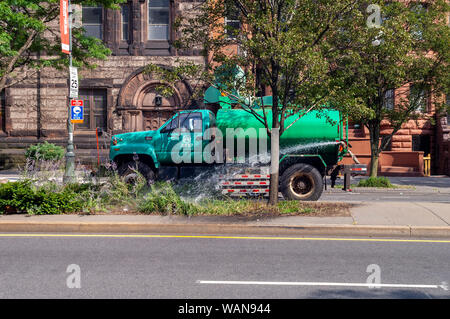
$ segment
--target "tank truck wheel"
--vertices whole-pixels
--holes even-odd
[[[319,199],[323,190],[323,183],[322,176],[316,168],[310,165],[301,163],[292,166],[285,170],[280,179],[280,189],[285,199],[309,201],[315,201]]]
[[[136,170],[146,178],[148,185],[152,184],[155,179],[155,174],[151,167],[147,164],[140,162],[130,161],[121,165],[118,170],[119,175],[123,177],[125,182],[130,184],[134,184],[137,179],[137,175]]]

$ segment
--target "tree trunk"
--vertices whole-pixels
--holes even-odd
[[[370,177],[377,177],[378,170],[378,166],[379,156],[377,155],[378,156],[371,155],[370,173]]]
[[[271,135],[271,154],[270,177],[269,201],[269,205],[276,205],[278,202],[278,194],[279,172],[279,158],[280,154],[279,143],[279,128],[272,128]]]
[[[368,129],[369,127],[370,137],[371,158],[370,171],[370,177],[377,177],[378,173],[378,164],[380,151],[379,147],[380,129],[380,123],[381,121],[374,120],[374,121],[369,122]]]

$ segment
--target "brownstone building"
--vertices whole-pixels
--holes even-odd
[[[175,84],[175,94],[170,98],[158,97],[154,86],[161,85],[160,80],[142,72],[144,68],[150,62],[169,67],[175,64],[177,59],[203,64],[205,59],[195,50],[183,51],[176,50],[172,44],[178,35],[171,26],[176,16],[192,14],[197,0],[130,0],[121,5],[121,10],[104,9],[100,7],[79,7],[83,26],[87,34],[101,39],[112,50],[112,55],[107,60],[96,62],[98,67],[92,70],[84,70],[79,73],[79,98],[84,100],[84,123],[74,125],[74,142],[77,161],[96,162],[96,127],[106,133],[100,137],[103,159],[107,159],[107,149],[110,135],[118,132],[156,129],[179,109],[192,106],[190,99],[192,83],[182,82]],[[42,69],[35,73],[31,72],[26,80],[1,92],[0,127],[0,169],[16,168],[16,163],[23,162],[24,147],[46,140],[65,147],[67,139],[67,115],[68,74],[54,69]],[[59,29],[58,21],[54,21],[54,28]]]
[[[74,135],[76,159],[85,163],[96,163],[97,157],[95,130],[99,129],[105,133],[101,136],[99,145],[102,150],[102,160],[107,160],[107,149],[111,135],[120,132],[156,129],[179,109],[202,106],[190,100],[193,83],[181,82],[175,85],[175,94],[170,98],[158,97],[155,88],[161,81],[142,71],[149,62],[171,67],[180,59],[202,64],[206,61],[196,50],[182,51],[176,50],[172,44],[179,36],[170,25],[178,15],[195,15],[195,5],[202,0],[129,0],[121,6],[121,10],[106,10],[100,7],[88,7],[78,8],[82,13],[82,23],[87,33],[100,39],[111,49],[112,55],[106,60],[97,62],[98,68],[80,72],[79,95],[84,101],[84,124],[75,124]],[[24,149],[30,145],[46,140],[65,147],[67,139],[67,110],[68,74],[52,69],[43,69],[36,72],[31,70],[28,79],[0,93],[0,169],[16,168],[16,164],[24,161]],[[393,137],[389,150],[380,154],[380,175],[423,175],[424,156],[431,155],[432,174],[450,174],[450,117],[436,113],[433,104],[434,97],[420,91],[423,96],[426,113],[423,120],[407,122]],[[354,123],[349,125],[348,136],[353,151],[363,163],[370,163],[370,148],[368,131]],[[393,90],[386,95],[386,107],[394,107],[397,94]],[[384,123],[381,134],[389,134],[389,123]],[[398,89],[407,95],[414,91],[407,87]],[[237,23],[232,19],[224,19],[224,24]],[[352,161],[349,156],[344,162]],[[54,27],[59,29],[56,21]]]
[[[385,104],[387,108],[394,108],[399,98],[408,98],[412,94],[420,94],[421,98],[417,110],[420,114],[418,120],[410,120],[402,125],[401,129],[394,134],[391,141],[386,150],[380,154],[378,169],[379,175],[392,176],[424,176],[426,172],[424,170],[424,158],[430,158],[430,174],[450,175],[450,114],[440,113],[436,110],[434,101],[444,98],[440,96],[435,96],[426,92],[415,92],[414,87],[408,86],[388,91],[385,97]],[[348,131],[349,143],[352,147],[352,152],[357,156],[361,163],[370,164],[370,139],[368,129],[359,124],[350,122]],[[380,135],[390,135],[392,131],[389,121],[382,121]],[[348,164],[352,163],[351,156],[344,157],[343,163]],[[449,103],[448,94],[444,99]]]

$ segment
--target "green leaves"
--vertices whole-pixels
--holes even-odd
[[[59,36],[59,0],[38,1],[34,0],[2,0],[0,4],[0,91],[6,86],[11,85],[21,79],[16,75],[26,68],[34,68],[51,67],[62,69],[68,65],[68,59],[66,54],[61,53],[61,46]],[[73,62],[75,66],[92,68],[96,66],[92,61],[96,59],[105,59],[111,53],[99,39],[83,36],[83,29],[73,29]],[[73,0],[71,4],[100,5],[106,8],[119,9],[118,5],[125,0],[111,0],[89,1]]]

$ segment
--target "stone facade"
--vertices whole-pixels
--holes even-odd
[[[102,24],[103,40],[113,53],[106,61],[96,61],[97,68],[79,71],[79,98],[84,100],[85,108],[85,118],[88,117],[88,123],[74,125],[74,141],[77,158],[84,162],[96,159],[96,127],[105,132],[100,138],[100,148],[103,148],[102,159],[107,159],[107,150],[110,136],[116,133],[149,129],[156,129],[178,110],[194,106],[190,100],[192,89],[190,83],[181,82],[174,85],[175,95],[170,98],[162,98],[155,104],[156,91],[154,87],[161,85],[161,80],[142,71],[149,62],[170,68],[179,60],[186,60],[198,64],[204,64],[204,58],[195,50],[181,52],[174,49],[171,44],[178,35],[170,28],[167,40],[147,40],[148,0],[131,0],[126,3],[130,10],[129,36],[127,41],[122,40],[121,10],[102,10]],[[17,161],[22,162],[24,150],[27,146],[46,140],[65,147],[68,138],[67,129],[68,107],[68,73],[48,68],[37,71],[30,71],[26,80],[2,92],[0,139],[0,168],[14,168]],[[184,12],[191,15],[196,1],[188,0],[171,0],[169,9],[170,21]]]

